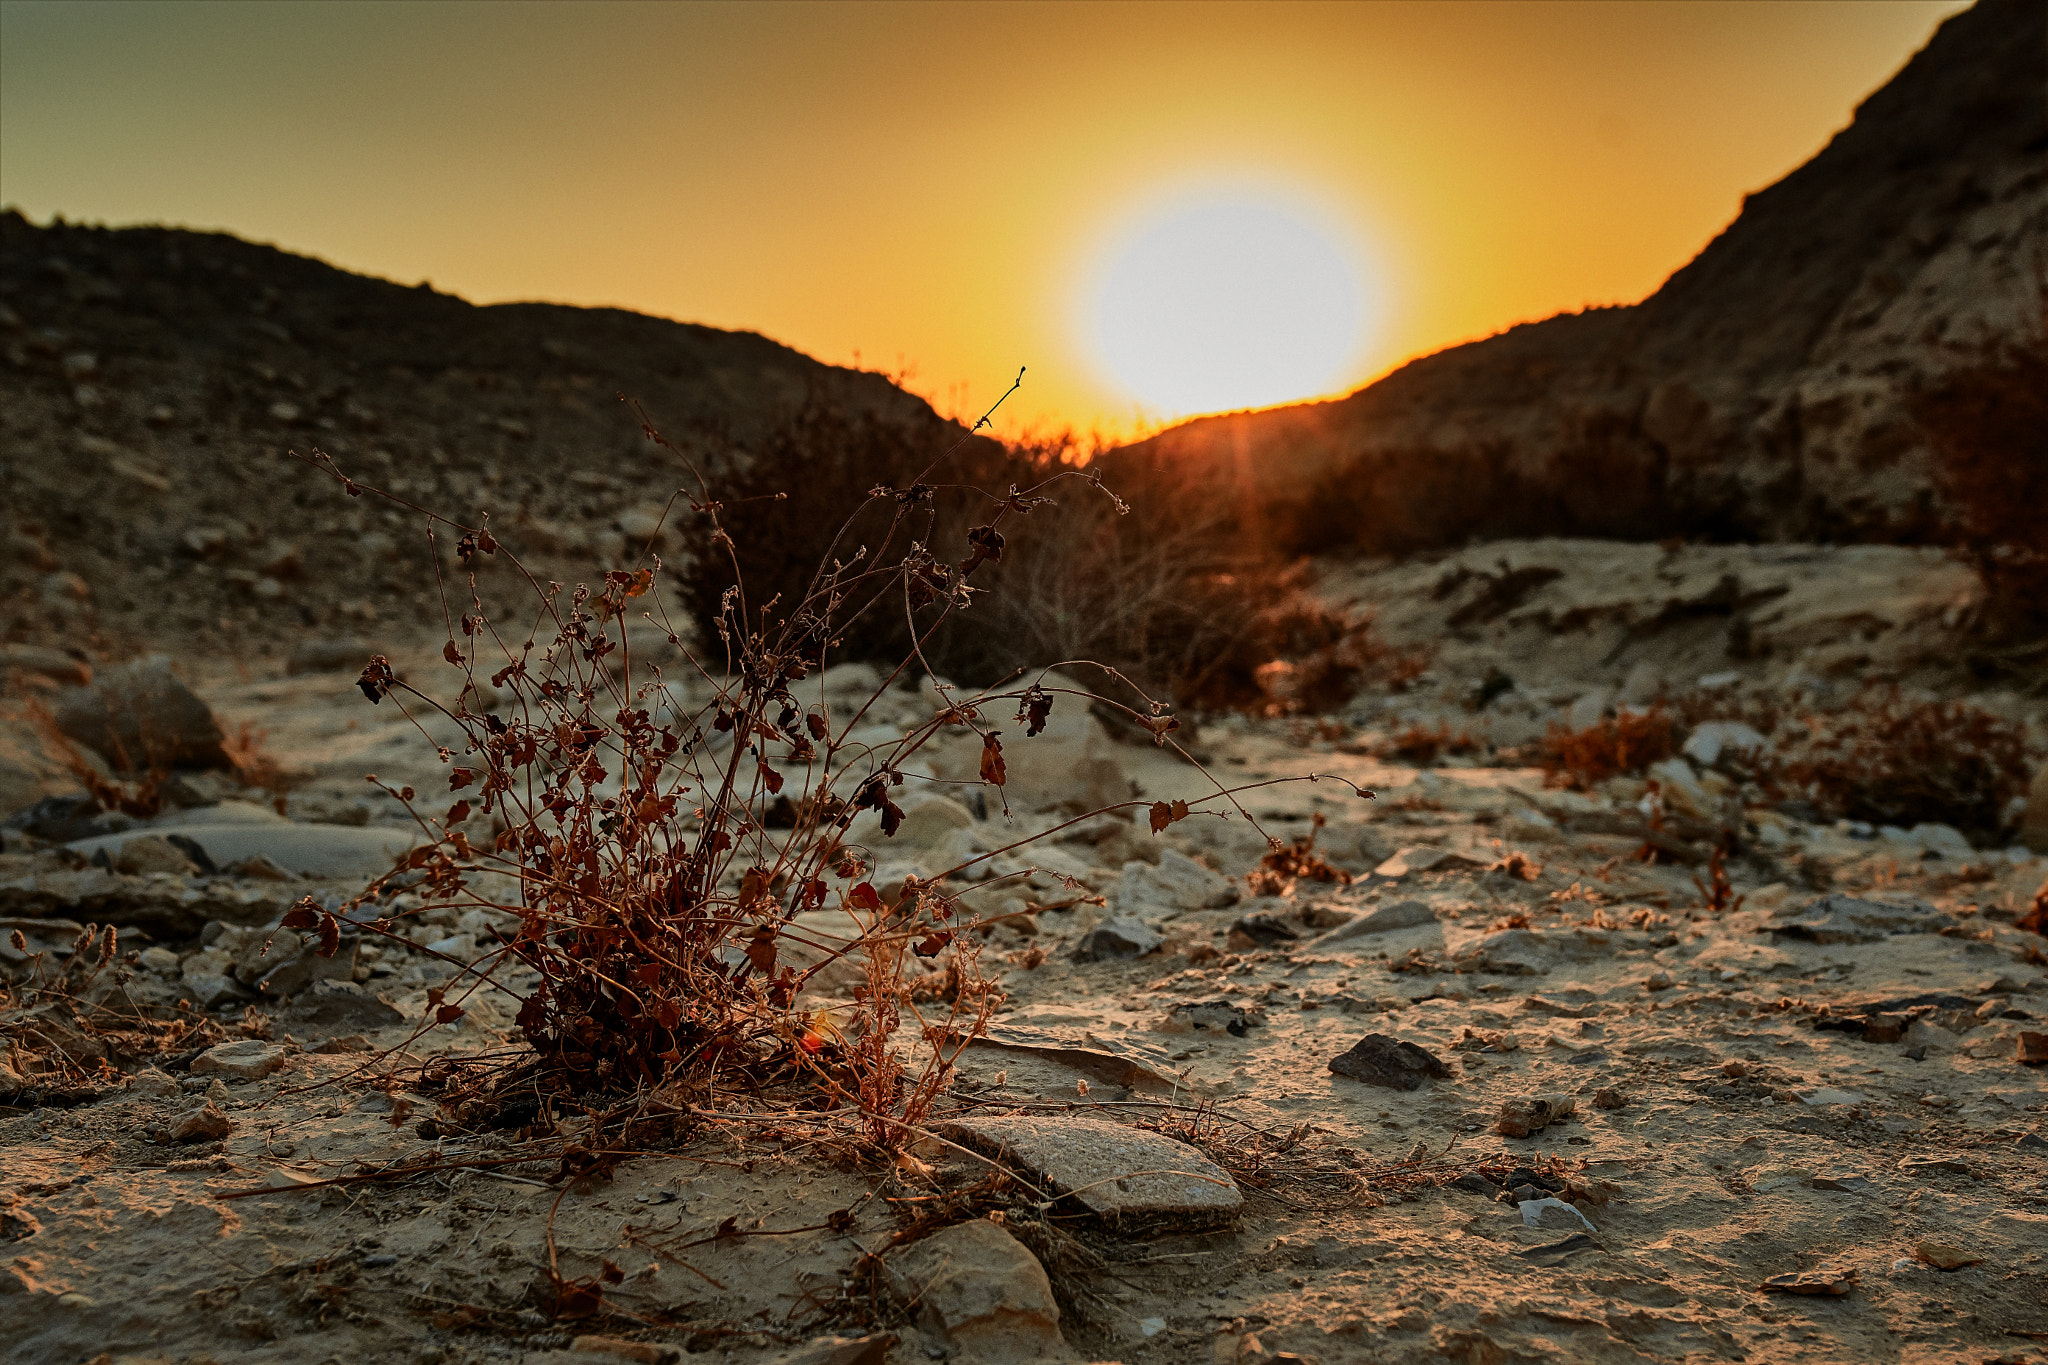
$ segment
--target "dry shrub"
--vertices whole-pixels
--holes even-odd
[[[1989,842],[2001,832],[2008,803],[2027,789],[2029,766],[2024,727],[1964,701],[1908,700],[1893,687],[1868,689],[1838,713],[1802,715],[1781,727],[1758,765],[1758,780],[1776,799],[1808,801],[1821,816],[1903,826],[1932,822],[1952,825],[1976,842]]]
[[[46,749],[84,789],[100,809],[146,819],[161,812],[165,800],[163,789],[170,776],[167,766],[146,755],[140,763],[133,763],[124,752],[120,757],[120,775],[111,776],[61,729],[54,714],[40,699],[31,697],[23,699],[22,712]]]
[[[1308,833],[1286,844],[1270,849],[1261,859],[1259,866],[1247,875],[1247,884],[1252,896],[1274,897],[1287,895],[1302,880],[1328,884],[1349,885],[1352,880],[1351,874],[1332,865],[1314,851],[1315,839],[1328,820],[1321,812],[1316,812]]]
[[[1434,727],[1413,724],[1389,737],[1377,747],[1376,755],[1383,758],[1395,758],[1424,767],[1431,765],[1440,757],[1447,755],[1466,755],[1478,752],[1481,746],[1468,730],[1452,731],[1447,722],[1441,722]]]
[[[1011,446],[972,439],[949,461],[944,482],[923,483],[924,455],[909,435],[883,422],[813,404],[749,452],[718,513],[732,543],[683,567],[683,598],[703,640],[711,639],[736,574],[756,605],[801,598],[818,564],[836,558],[850,565],[872,554],[906,509],[898,534],[921,546],[955,542],[971,528],[970,507],[1000,502],[1010,488],[1041,486],[1066,474],[1057,524],[1044,517],[1007,524],[979,571],[971,611],[931,600],[910,610],[869,597],[849,601],[835,625],[838,657],[894,663],[917,635],[920,658],[946,677],[984,684],[1047,661],[1096,660],[1184,708],[1279,715],[1334,710],[1368,680],[1402,685],[1426,667],[1427,658],[1392,650],[1373,633],[1370,619],[1327,610],[1304,595],[1308,565],[1280,555],[1241,523],[1242,510],[1209,490],[1144,476],[1134,505],[1106,496],[1072,497],[1099,480],[1070,436]],[[851,521],[841,514],[848,506],[864,506]],[[880,486],[891,498],[867,499]]]
[[[1539,747],[1538,758],[1546,786],[1590,790],[1612,777],[1637,774],[1677,752],[1679,739],[1673,718],[1660,702],[1643,711],[1627,711],[1580,730],[1553,723]]]
[[[1947,537],[1982,576],[1986,590],[1987,623],[1995,636],[2032,640],[2048,633],[2048,514],[2048,459],[2043,459],[2043,432],[2048,430],[2048,354],[2015,346],[1987,355],[1911,398],[1908,409],[1937,453],[1936,485],[1952,510]]]
[[[715,498],[699,479],[677,512],[695,557],[682,594],[700,616],[700,652],[664,605],[658,558],[573,589],[533,579],[484,524],[463,526],[422,509],[472,570],[443,654],[461,689],[444,705],[374,657],[358,683],[371,702],[435,710],[462,738],[439,753],[448,775],[444,794],[385,788],[412,811],[429,840],[337,913],[303,901],[284,921],[334,952],[346,919],[395,933],[389,899],[404,889],[428,911],[482,908],[513,918],[489,953],[429,993],[431,1023],[459,1021],[479,991],[508,993],[533,1058],[494,1083],[528,1112],[564,1097],[609,1093],[665,1096],[666,1112],[703,1116],[780,1093],[812,1112],[844,1115],[866,1143],[894,1145],[918,1123],[1001,997],[978,967],[979,925],[958,899],[962,869],[878,887],[875,850],[851,840],[864,813],[884,840],[897,832],[908,765],[935,740],[979,738],[981,781],[1000,805],[1007,746],[1032,743],[1055,706],[1087,704],[1080,692],[1025,680],[1004,690],[927,689],[931,712],[895,744],[854,742],[881,693],[836,710],[813,681],[851,640],[888,641],[887,620],[906,621],[891,677],[938,672],[928,650],[970,605],[986,620],[975,579],[1005,555],[1004,534],[1045,507],[1055,486],[1086,488],[1086,475],[1055,467],[1035,484],[989,490],[934,481],[946,456],[887,481],[857,478],[859,445],[831,479],[862,488],[804,581],[791,578],[785,543],[756,554],[732,528],[772,538],[779,525],[756,515],[777,502]],[[473,570],[495,556],[525,577],[535,600],[523,626],[500,622],[481,606]],[[675,677],[635,657],[627,619],[652,620],[686,661]],[[811,994],[813,977],[849,960],[864,978],[847,1002]],[[1127,714],[1169,743],[1166,707],[1143,700]],[[1221,788],[1192,807],[1245,811]],[[312,459],[354,494],[368,493],[318,453]],[[766,593],[742,576],[753,565],[771,577]],[[849,942],[830,939],[827,922],[854,926]],[[736,566],[714,594],[712,564]],[[494,710],[483,709],[484,680],[501,695]],[[962,557],[941,559],[942,534]]]

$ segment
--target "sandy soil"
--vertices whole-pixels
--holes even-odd
[[[502,1055],[515,1046],[509,1005],[479,1005],[457,1024],[426,1028],[427,991],[454,969],[398,944],[357,955],[349,1003],[320,1010],[331,982],[264,999],[232,974],[291,897],[352,891],[361,881],[109,872],[16,838],[0,861],[0,913],[53,962],[69,947],[57,921],[156,906],[124,942],[118,991],[146,1005],[191,1001],[255,1061],[212,1070],[190,1047],[85,1093],[18,1092],[0,1114],[0,1331],[13,1361],[568,1361],[691,1355],[734,1362],[997,1359],[893,1295],[870,1253],[992,1210],[1046,1268],[1059,1303],[1058,1337],[1017,1335],[1002,1349],[1079,1361],[2025,1361],[2048,1352],[2048,1072],[2015,1059],[2048,1010],[2048,941],[2014,927],[2048,872],[2025,848],[1957,850],[1750,809],[1745,850],[1729,867],[1741,905],[1712,909],[1687,865],[1642,863],[1639,838],[1585,829],[1633,809],[1637,788],[1565,794],[1525,767],[1399,767],[1374,757],[1373,725],[1454,712],[1490,660],[1551,659],[1501,712],[1538,726],[1565,713],[1597,660],[1610,687],[1641,660],[1611,648],[1535,651],[1506,615],[1447,652],[1435,683],[1369,704],[1339,738],[1286,720],[1205,726],[1196,749],[1232,783],[1324,772],[1374,789],[1369,802],[1332,780],[1259,788],[1245,805],[1276,836],[1307,835],[1350,883],[1309,881],[1254,899],[1244,878],[1266,846],[1245,819],[1191,818],[1155,836],[1139,821],[1095,821],[1005,867],[1049,904],[1064,874],[1102,897],[996,928],[981,951],[1008,996],[989,1038],[966,1049],[945,1113],[1104,1117],[1188,1139],[1232,1174],[1244,1206],[1221,1231],[1121,1228],[991,1187],[988,1163],[934,1142],[893,1166],[773,1131],[708,1128],[593,1178],[516,1160],[510,1136],[441,1133],[431,1058]],[[273,754],[306,777],[266,836],[286,850],[294,830],[401,828],[403,813],[361,781],[366,770],[397,784],[434,773],[433,751],[401,716],[364,704],[344,673],[243,677],[198,680],[223,722],[260,721]],[[931,810],[882,853],[878,880],[1011,840],[1053,817],[975,810],[936,753]],[[1333,1074],[1329,1061],[1373,1033],[1420,1045],[1445,1067],[1411,1092]],[[1112,766],[1147,801],[1199,795],[1203,779],[1158,749],[1113,746]],[[547,1314],[550,1263],[568,1278],[616,1273],[605,1318],[563,1322]],[[1074,948],[1110,917],[1136,918],[1164,942],[1133,960],[1076,961]],[[1544,1096],[1573,1113],[1522,1138],[1496,1131],[1504,1104]],[[1887,607],[1927,653],[1948,602],[1933,590]],[[1839,1297],[1766,1292],[1766,1279],[1810,1271],[1855,1275]],[[1747,665],[1758,688],[1830,646],[1818,637]],[[443,955],[475,956],[483,923],[421,926]],[[1500,1188],[1539,1174],[1574,1203],[1545,1212]],[[483,1164],[402,1179],[366,1177],[431,1155]],[[1775,596],[1781,620],[1825,617],[1811,585]],[[96,877],[95,914],[50,903]],[[181,1141],[171,1131],[210,1104],[217,1127]],[[906,691],[878,714],[899,724],[927,703]],[[1403,629],[1401,593],[1379,583],[1391,630]],[[1896,1038],[1859,1025],[1871,1012],[1896,1017]],[[1634,594],[1636,620],[1656,614],[1656,589]]]

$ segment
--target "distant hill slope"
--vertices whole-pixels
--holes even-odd
[[[440,608],[415,518],[348,497],[283,453],[321,447],[363,477],[441,511],[491,510],[501,538],[549,566],[551,552],[584,574],[617,548],[619,518],[659,508],[684,477],[676,462],[647,443],[618,392],[640,399],[664,433],[710,457],[750,442],[813,398],[945,439],[959,430],[879,375],[831,367],[763,338],[619,311],[524,303],[479,307],[424,287],[408,288],[229,236],[164,229],[39,228],[10,212],[0,216],[0,608],[0,638],[119,644],[180,642],[263,649],[272,636],[308,630],[387,635]]]
[[[1173,469],[1250,485],[1271,501],[1307,495],[1329,518],[1348,488],[1350,525],[1321,528],[1323,546],[1396,549],[1461,541],[1475,535],[1536,533],[1655,536],[1676,532],[1771,538],[1917,538],[1941,518],[1927,440],[1907,411],[1911,400],[2006,345],[2041,351],[2048,236],[2048,7],[2036,0],[1985,0],[1951,19],[1816,158],[1746,202],[1734,223],[1644,303],[1553,318],[1427,357],[1340,401],[1196,420],[1108,456],[1108,464]]]

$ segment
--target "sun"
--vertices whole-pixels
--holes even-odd
[[[1272,405],[1327,394],[1352,381],[1379,309],[1358,253],[1322,214],[1267,193],[1209,193],[1181,197],[1142,216],[1113,237],[1094,265],[1084,291],[1084,328],[1089,349],[1104,378],[1155,416],[1170,417]]]

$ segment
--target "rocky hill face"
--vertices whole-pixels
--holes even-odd
[[[441,512],[490,511],[501,538],[545,571],[557,560],[582,575],[620,552],[686,478],[678,462],[648,443],[619,393],[638,399],[664,434],[713,463],[814,399],[941,438],[958,430],[879,375],[829,367],[764,338],[617,311],[525,303],[478,307],[452,296],[360,276],[232,236],[161,229],[38,228],[12,212],[0,218],[0,638],[121,652],[149,643],[261,653],[305,630],[384,637],[441,610],[418,516],[347,496],[286,452],[324,449],[360,478]]]
[[[1746,201],[1733,225],[1640,305],[1560,316],[1428,357],[1341,401],[1197,420],[1116,454],[1114,460],[1161,468],[1180,466],[1261,487],[1271,497],[1308,482],[1363,493],[1350,543],[1392,550],[1492,534],[1573,533],[1643,537],[1679,533],[1791,539],[1913,539],[1931,534],[1944,518],[1933,446],[1914,403],[2009,348],[2044,352],[2044,280],[2048,280],[2048,112],[2042,64],[2048,9],[2034,0],[1986,0],[1952,19],[1813,161]]]

